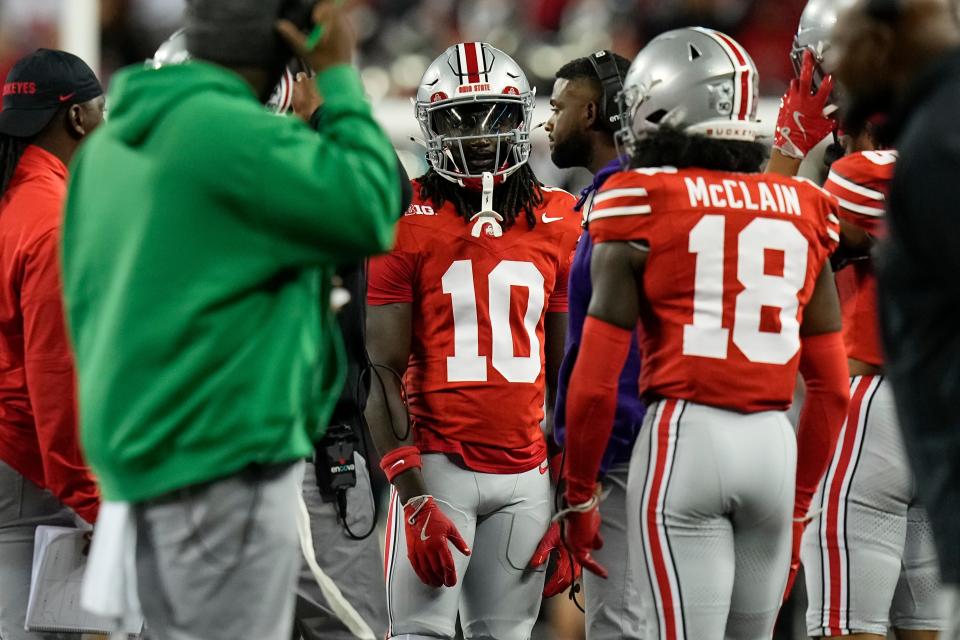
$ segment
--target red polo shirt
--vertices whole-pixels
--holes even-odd
[[[35,484],[50,491],[87,521],[95,522],[100,500],[97,486],[85,464],[80,450],[76,418],[75,373],[64,320],[60,275],[59,236],[66,189],[67,169],[57,157],[36,146],[29,146],[22,157],[10,185],[0,200],[0,459]]]

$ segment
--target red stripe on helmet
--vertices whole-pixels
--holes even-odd
[[[463,43],[464,56],[467,64],[468,83],[480,83],[480,72],[479,55],[482,55],[481,47],[476,43]]]

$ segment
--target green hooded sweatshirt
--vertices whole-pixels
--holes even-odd
[[[396,156],[386,135],[374,120],[357,72],[349,66],[332,67],[316,76],[325,104],[318,132],[294,118],[267,113],[243,78],[223,67],[196,62],[158,69],[130,68],[113,77],[110,119],[84,144],[73,162],[63,233],[63,268],[68,321],[76,355],[82,447],[107,499],[139,502],[179,488],[227,476],[255,463],[272,464],[306,457],[322,433],[343,382],[343,348],[329,303],[334,266],[389,249],[400,198]]]

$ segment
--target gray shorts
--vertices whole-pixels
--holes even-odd
[[[628,556],[629,542],[627,530],[626,494],[627,490],[628,464],[610,468],[603,481],[604,500],[600,503],[601,533],[604,543],[603,547],[593,553],[594,558],[608,570],[608,577],[603,579],[586,570],[582,576],[586,614],[586,640],[642,640],[641,605],[635,579],[630,563],[625,561]]]
[[[529,570],[528,563],[550,523],[551,510],[549,474],[536,468],[520,474],[486,474],[467,470],[453,463],[445,455],[429,454],[422,457],[424,481],[441,509],[453,522],[472,551],[471,557],[465,557],[451,546],[458,579],[454,587],[432,588],[421,582],[408,561],[402,510],[395,492],[391,497],[386,544],[387,599],[389,626],[387,637],[404,640],[454,638],[458,612],[465,637],[495,640],[528,640],[539,611],[545,574],[544,570]]]
[[[252,468],[219,480],[178,490],[164,497],[135,505],[137,524],[137,569],[140,600],[151,640],[235,640],[242,637],[263,640],[290,640],[292,630],[295,587],[301,558],[295,517],[302,473],[302,463],[263,468]]]
[[[350,538],[338,518],[334,503],[323,502],[317,487],[313,462],[306,464],[303,479],[303,497],[309,513],[315,553],[318,564],[339,588],[342,594],[357,611],[378,638],[383,638],[386,630],[386,601],[383,586],[383,569],[378,530],[361,542]],[[305,561],[300,571],[295,612],[296,628],[304,640],[353,640],[353,636],[333,612]],[[362,535],[369,530],[373,521],[373,505],[368,468],[362,456],[355,454],[357,485],[348,490],[347,522],[354,535]]]
[[[771,637],[788,575],[797,439],[783,412],[741,414],[682,401],[662,400],[650,406],[632,455],[627,496],[628,527],[630,560],[636,574],[645,628],[641,638],[683,640],[752,640]]]
[[[79,634],[64,634],[29,632],[24,630],[25,618],[29,594],[36,527],[42,525],[68,527],[75,526],[76,522],[73,512],[59,502],[53,494],[35,485],[5,463],[0,462],[0,639],[5,640],[51,640],[63,638],[79,638]]]
[[[811,506],[816,516],[805,529],[801,551],[808,595],[807,630],[813,637],[866,633],[885,635],[888,627],[924,630],[944,629],[946,623],[939,602],[939,582],[936,555],[929,521],[923,508],[916,503],[913,479],[906,456],[889,383],[880,376],[858,376],[851,379],[851,401],[846,421],[829,467]]]

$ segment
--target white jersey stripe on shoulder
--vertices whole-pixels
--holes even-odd
[[[633,215],[647,215],[651,213],[651,207],[648,205],[635,206],[616,207],[591,211],[590,220],[595,220],[604,218],[628,216]]]
[[[554,187],[543,185],[540,186],[541,191],[562,193],[574,197],[574,195],[568,191],[562,188],[558,187]]]
[[[827,229],[827,233],[830,238],[835,242],[840,242],[840,237],[838,233],[832,229],[828,228]]]
[[[839,219],[835,214],[831,213],[827,215],[827,220],[831,223],[837,225],[841,224]]]
[[[662,173],[669,174],[675,174],[679,171],[676,167],[668,166],[664,166],[660,167],[647,167],[630,169],[632,172],[648,176],[654,176]]]
[[[610,200],[625,197],[643,197],[648,195],[647,190],[643,188],[622,188],[620,189],[614,189],[607,191],[602,191],[597,194],[593,201],[596,204]]]
[[[849,191],[868,198],[880,201],[885,201],[885,195],[881,192],[860,185],[847,179],[831,170],[827,179],[828,182],[832,182]]]
[[[837,200],[843,208],[853,212],[868,216],[876,217],[880,217],[884,216],[885,212],[884,208],[870,207],[857,204],[838,197]]]

